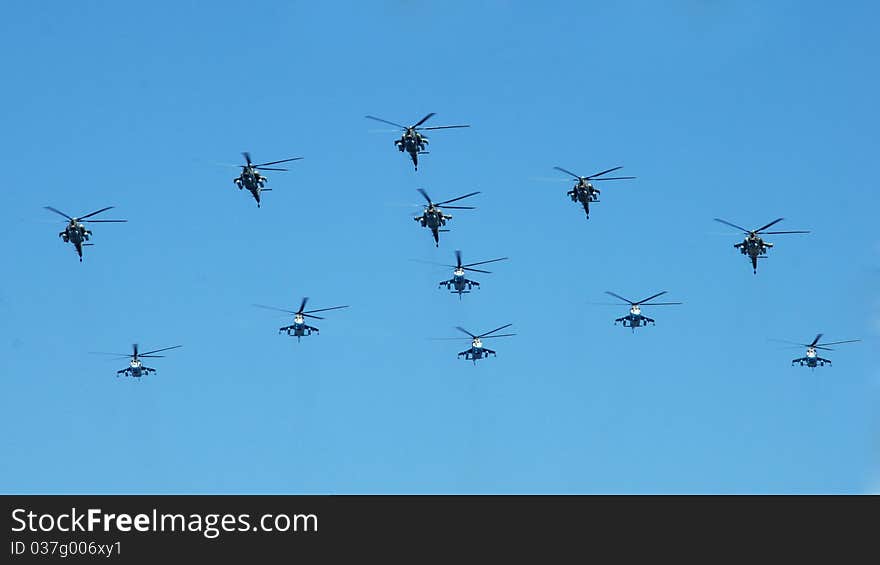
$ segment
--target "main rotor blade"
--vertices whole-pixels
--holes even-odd
[[[632,305],[632,304],[636,304],[636,303],[617,294],[609,291],[605,291],[605,293],[615,297],[624,301]]]
[[[302,316],[314,319],[322,320],[325,318],[317,316],[316,316],[309,314],[302,313]]]
[[[770,338],[769,341],[788,344],[793,346],[804,347],[809,347],[809,344],[805,344],[797,342],[792,342],[792,341],[776,339]]]
[[[587,179],[594,179],[594,178],[622,168],[622,166],[619,166],[585,177]]]
[[[462,266],[461,250],[455,250],[455,254],[457,262],[457,268],[461,268]]]
[[[477,336],[471,333],[463,328],[459,326],[456,326],[456,329],[468,335],[472,338],[476,338]]]
[[[656,305],[680,305],[684,303],[680,302],[669,302],[663,303],[643,302],[638,303],[641,305],[655,306]]]
[[[507,257],[502,257],[504,258],[499,258],[485,261],[477,262],[465,265],[462,265],[462,267],[470,267],[478,265],[490,263],[510,259]]]
[[[416,189],[425,199],[428,203],[429,205],[433,203],[432,202],[430,198],[424,189],[420,188]]]
[[[149,355],[160,352],[165,351],[182,347],[182,345],[175,345],[177,346],[173,346],[155,350],[149,351],[139,355],[139,356],[143,357],[147,355]]]
[[[657,297],[666,293],[668,292],[666,291],[662,291],[658,293],[640,301],[638,301],[634,304],[643,304]]]
[[[738,229],[746,233],[750,233],[750,230],[745,229],[740,226],[733,224],[725,220],[717,218],[714,218],[715,221],[719,222]]]
[[[270,310],[278,311],[287,313],[292,314],[296,314],[297,312],[295,311],[269,306],[258,304],[252,304],[252,306],[258,307]]]
[[[470,271],[475,272],[487,274],[491,274],[491,272],[489,271],[484,270],[476,269],[469,267],[460,266],[461,269]]]
[[[299,310],[298,309],[297,313],[303,313],[305,306],[309,299],[309,297],[304,297],[302,300]]]
[[[73,220],[73,218],[62,212],[52,207],[48,206],[44,206],[45,209],[52,211],[68,219],[69,220]]]
[[[407,127],[393,122],[376,117],[368,115],[367,114],[366,118],[374,120],[398,127],[402,129],[408,129]]]
[[[422,124],[430,118],[436,114],[436,113],[432,112],[427,115],[418,122],[411,127],[415,128]],[[429,128],[424,128],[427,129],[431,129]]]
[[[809,345],[811,347],[816,345],[823,335],[822,333],[819,333]]]
[[[627,176],[625,177],[615,177],[599,178],[595,178],[589,180],[597,181],[618,180],[628,180],[638,178],[634,176]]]
[[[480,338],[489,336],[491,334],[503,329],[512,325],[512,323],[507,324],[490,331],[479,335]]]
[[[457,265],[446,264],[442,264],[431,261],[422,260],[420,259],[408,259],[411,261],[416,262],[433,265],[435,266],[444,267],[457,268]]]
[[[466,128],[471,126],[469,125],[452,125],[448,126],[439,126],[431,127],[417,128],[423,131],[428,130],[452,129],[455,128]]]
[[[136,343],[132,344],[133,351],[133,355],[136,356],[138,355],[138,345],[139,344]]]
[[[454,206],[443,206],[444,209],[476,209],[476,207],[472,207]],[[435,206],[440,206],[438,205],[437,205]]]
[[[836,345],[848,343],[859,342],[863,340],[859,339],[856,339],[854,340],[847,340],[834,342],[815,344],[813,344],[817,347],[823,347],[832,345]]]
[[[248,166],[250,166],[252,162],[251,159],[249,152],[243,152],[242,154],[244,157]]]
[[[296,158],[292,158],[281,160],[254,165],[255,167],[260,168],[267,165],[279,164],[280,163],[289,162],[303,159],[303,157],[294,157]]]
[[[326,311],[335,310],[350,307],[347,305],[343,305],[345,306],[340,306],[327,308],[311,310],[309,311],[303,312],[303,314]]]
[[[753,231],[756,233],[760,232],[783,220],[785,218],[779,218],[762,227],[755,230]]]
[[[518,335],[514,333],[512,334],[502,334],[490,336],[481,336],[481,339],[489,339],[503,337],[516,336],[514,335]]]
[[[798,230],[796,231],[780,231],[764,232],[760,232],[760,233],[769,235],[784,234],[802,234],[811,233],[810,231],[802,230]]]
[[[137,356],[140,358],[163,358],[166,356],[158,355],[144,355],[142,354]]]
[[[476,191],[456,198],[438,203],[437,202],[437,206],[450,203],[469,197],[480,193],[480,191]]]
[[[580,176],[573,173],[572,172],[560,167],[556,166],[553,167],[553,168],[562,172],[566,173],[570,175],[576,179],[580,180],[581,178]]]
[[[288,171],[288,169],[284,168],[276,168],[260,167],[260,170],[265,171]]]
[[[98,219],[96,220],[80,220],[82,221],[92,223],[123,223],[128,221],[126,220],[112,220],[102,219]]]
[[[113,208],[113,206],[109,206],[80,217],[77,219],[81,220],[95,215],[105,211]]]

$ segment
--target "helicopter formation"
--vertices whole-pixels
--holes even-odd
[[[431,112],[411,126],[405,126],[368,114],[366,118],[402,128],[402,135],[393,142],[398,150],[409,154],[415,171],[418,171],[418,155],[427,154],[428,139],[422,131],[471,127],[467,125],[423,126],[436,113]],[[440,233],[450,231],[444,227],[453,217],[443,210],[474,210],[474,206],[449,205],[481,193],[477,191],[435,203],[423,188],[416,189],[426,202],[421,214],[412,218],[422,226],[430,230],[435,246],[439,247]],[[580,203],[588,220],[590,213],[590,204],[599,202],[600,191],[591,183],[602,181],[633,180],[635,176],[604,176],[624,168],[617,166],[584,177],[557,165],[552,168],[568,175],[577,182],[566,194],[572,202]],[[758,259],[765,258],[773,244],[764,240],[762,235],[807,234],[808,230],[766,231],[784,219],[778,218],[757,229],[749,230],[720,218],[713,220],[742,231],[747,237],[733,246],[748,257],[756,275]],[[268,179],[261,171],[285,171],[289,169],[272,166],[303,159],[298,157],[260,163],[253,163],[250,153],[242,152],[246,164],[238,165],[242,171],[233,181],[239,190],[247,189],[260,208],[262,192],[271,191],[265,187]],[[109,206],[78,217],[73,217],[51,206],[44,206],[48,210],[64,217],[69,221],[59,236],[66,243],[72,243],[82,263],[83,247],[90,246],[91,230],[85,228],[84,222],[126,223],[125,219],[89,219],[114,207]],[[298,309],[292,310],[257,304],[253,306],[293,315],[293,323],[279,328],[279,334],[285,333],[298,339],[320,333],[318,328],[308,324],[307,320],[324,320],[318,313],[348,308],[348,305],[305,310],[309,298],[304,296]],[[480,283],[468,278],[467,272],[491,273],[475,267],[509,259],[504,257],[464,264],[461,251],[455,250],[456,264],[440,264],[453,269],[452,278],[439,282],[439,287],[458,295],[460,300],[474,288],[480,289]],[[632,330],[657,324],[654,319],[643,314],[642,306],[682,305],[682,302],[654,302],[665,293],[665,289],[637,302],[610,291],[605,293],[629,305],[629,313],[612,321]],[[482,340],[514,336],[515,333],[497,334],[513,324],[509,323],[487,332],[474,334],[460,326],[454,327],[468,338],[438,338],[443,339],[471,339],[471,346],[456,356],[474,362],[496,356],[497,352],[484,346]],[[131,354],[110,354],[130,358],[129,366],[117,371],[117,375],[137,378],[157,372],[154,368],[144,366],[140,360],[159,357],[155,354],[183,346],[179,345],[140,353],[137,344],[133,344]],[[792,364],[815,368],[832,362],[819,356],[817,350],[831,350],[828,346],[861,341],[855,340],[820,343],[821,333],[810,344],[794,344],[806,348],[805,356],[792,360]]]

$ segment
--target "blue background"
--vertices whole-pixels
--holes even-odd
[[[0,27],[3,185],[3,276],[0,285],[0,492],[19,493],[858,493],[880,490],[880,375],[873,364],[880,321],[880,241],[875,230],[878,139],[877,8],[873,3],[775,2],[406,2],[172,2],[53,2],[8,4]],[[469,129],[434,132],[418,173],[391,142],[398,134],[364,118],[365,113],[411,124],[429,112],[438,113],[427,125],[470,123]],[[711,220],[717,216],[754,229],[782,215],[778,229],[810,229],[812,234],[769,237],[776,245],[754,276],[746,259],[731,247],[742,235]],[[479,189],[474,210],[456,211],[438,247],[411,218],[420,211],[419,186],[439,201]],[[127,224],[97,224],[82,265],[57,235],[64,221],[41,208],[48,204],[74,215],[114,205],[103,217],[129,219]],[[587,174],[619,165],[637,180],[606,183],[588,221],[564,193],[572,186],[552,166]],[[468,262],[506,256],[463,301],[436,287],[451,271],[412,261],[452,262],[457,248]],[[262,209],[231,181],[245,149],[259,162],[303,155],[287,172],[272,173]],[[635,334],[611,323],[628,309],[603,305],[606,289],[637,300],[661,290],[684,305],[644,309],[658,324]],[[290,317],[250,306],[254,302],[295,309],[304,295],[314,308],[350,304],[316,323],[322,334],[297,341],[276,332]],[[128,351],[133,341],[148,349],[184,344],[151,364],[159,372],[140,381],[113,377],[125,365],[89,351]],[[517,335],[487,343],[499,356],[473,365],[455,357],[469,342],[431,340],[458,336],[456,324],[478,333],[511,322]],[[813,371],[789,365],[804,352],[768,340],[809,341],[821,331],[828,341],[862,338],[829,354],[835,365]]]

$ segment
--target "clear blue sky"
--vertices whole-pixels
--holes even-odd
[[[0,28],[2,126],[4,275],[0,280],[0,492],[25,493],[859,493],[880,490],[880,373],[874,365],[880,318],[880,238],[875,230],[878,140],[877,7],[871,3],[777,2],[409,2],[173,2],[52,2],[8,4]],[[430,111],[433,124],[468,123],[471,129],[436,132],[418,173],[366,113],[409,124]],[[565,195],[570,183],[548,181],[554,164],[587,174],[618,165],[639,179],[606,184],[589,220]],[[711,220],[714,216],[755,228],[783,215],[779,229],[810,229],[812,234],[780,236],[756,275],[733,246],[741,235]],[[474,211],[456,211],[438,249],[413,219],[419,186],[440,201],[478,189]],[[97,224],[83,263],[57,236],[64,224],[45,205],[79,215],[111,204],[127,224]],[[469,262],[507,255],[462,302],[436,286],[450,272],[411,260],[450,262],[457,248]],[[601,305],[606,289],[637,299],[664,289],[683,306],[646,309],[658,325],[633,333],[611,323],[627,309]],[[303,155],[286,173],[272,173],[262,209],[231,183],[243,150],[261,162]],[[303,295],[315,308],[351,304],[317,324],[322,333],[300,342],[276,332],[290,318],[250,306],[256,302],[295,309]],[[139,382],[113,376],[126,365],[87,352],[128,350],[135,340],[147,349],[184,344],[153,364],[159,372]],[[492,342],[499,356],[474,365],[455,358],[469,343],[428,339],[457,336],[454,326],[483,331],[511,322],[517,335]],[[782,350],[771,338],[806,342],[822,331],[828,340],[864,339],[830,353],[834,366],[813,370],[789,367],[802,350]]]

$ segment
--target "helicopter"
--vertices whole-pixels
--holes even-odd
[[[636,179],[634,176],[597,178],[608,173],[621,169],[622,166],[615,167],[589,176],[579,176],[563,168],[556,166],[554,169],[565,173],[575,178],[578,182],[567,194],[573,202],[579,202],[583,205],[587,220],[589,217],[589,206],[590,202],[599,202],[598,197],[600,191],[592,186],[591,181],[623,180]]]
[[[306,311],[304,309],[309,299],[309,297],[303,298],[299,309],[294,311],[256,304],[254,306],[267,309],[279,311],[294,315],[294,322],[292,325],[279,328],[279,334],[286,331],[289,336],[296,336],[300,342],[302,336],[308,336],[314,333],[319,333],[318,328],[310,326],[305,323],[305,318],[311,318],[321,320],[325,318],[313,315],[313,313],[347,308],[347,305]]]
[[[419,127],[436,113],[431,112],[415,124],[408,127],[376,117],[367,115],[366,118],[374,120],[398,127],[404,130],[401,137],[393,142],[400,152],[407,151],[411,157],[415,170],[418,171],[418,154],[427,154],[425,147],[428,143],[428,138],[420,133],[419,130],[434,130],[471,127],[467,125],[438,126],[428,127]]]
[[[743,231],[748,236],[740,243],[734,244],[734,247],[739,249],[742,254],[749,256],[753,267],[753,274],[756,274],[757,268],[757,260],[760,258],[765,258],[767,249],[772,248],[773,244],[769,242],[765,242],[758,234],[770,235],[783,234],[805,234],[811,232],[802,230],[794,231],[780,231],[764,232],[767,229],[785,218],[779,218],[758,229],[752,230],[748,230],[722,219],[716,218],[714,220]]]
[[[453,293],[457,293],[460,300],[463,293],[469,293],[473,287],[480,288],[480,282],[469,280],[466,276],[465,271],[470,271],[489,274],[491,272],[473,268],[475,266],[505,260],[509,257],[500,258],[468,264],[462,264],[461,251],[456,249],[455,254],[457,263],[454,265],[441,265],[447,267],[454,267],[453,278],[440,282],[438,288],[444,286]]]
[[[242,153],[246,161],[246,165],[241,165],[242,171],[240,175],[233,180],[239,189],[246,188],[251,192],[259,209],[261,201],[260,194],[264,191],[269,191],[273,190],[264,188],[265,184],[268,180],[266,177],[260,174],[259,170],[284,171],[289,170],[285,168],[268,168],[267,165],[271,165],[299,160],[303,157],[298,157],[277,161],[258,164],[253,164],[249,152]]]
[[[480,193],[479,191],[470,193],[453,199],[438,203],[433,203],[425,190],[419,188],[418,191],[425,199],[428,203],[421,215],[412,218],[420,223],[422,227],[428,227],[431,231],[435,242],[435,246],[439,247],[439,231],[447,231],[439,228],[446,225],[446,221],[451,220],[453,216],[444,214],[440,206],[463,199]],[[444,208],[453,209],[474,209],[474,207],[448,206],[443,206]]]
[[[830,351],[834,351],[827,346],[862,341],[858,339],[824,343],[818,343],[824,334],[819,333],[810,344],[805,344],[779,340],[773,341],[780,341],[801,347],[807,347],[805,357],[798,358],[791,361],[792,366],[796,364],[809,367],[813,369],[818,366],[831,365],[831,360],[822,358],[818,356],[817,349]]]
[[[94,244],[84,242],[89,241],[92,232],[84,227],[81,222],[85,221],[90,222],[116,223],[127,222],[127,220],[108,220],[104,219],[90,220],[85,219],[113,208],[113,206],[106,207],[80,217],[72,217],[50,206],[43,207],[70,220],[63,231],[58,234],[63,239],[64,243],[73,243],[81,263],[82,261],[82,247]]]
[[[475,335],[458,325],[456,329],[470,336],[472,342],[470,348],[457,354],[458,358],[464,357],[467,360],[472,360],[474,364],[480,359],[488,358],[489,355],[497,356],[496,352],[483,346],[482,339],[505,337],[516,335],[517,334],[504,334],[490,335],[512,325],[508,324],[479,335]],[[465,338],[441,338],[444,339],[467,339]]]
[[[182,347],[182,345],[173,346],[150,351],[143,353],[139,353],[137,343],[132,344],[132,354],[98,353],[105,355],[113,355],[119,357],[130,357],[129,366],[124,369],[117,371],[117,379],[120,375],[139,378],[156,372],[156,369],[144,366],[140,360],[144,358],[160,358],[165,356],[153,354]]]
[[[647,327],[648,323],[655,324],[655,320],[641,314],[641,305],[648,305],[652,306],[661,305],[679,305],[683,303],[679,302],[670,302],[652,303],[651,300],[668,292],[666,291],[660,292],[640,301],[632,301],[610,291],[605,292],[612,296],[630,304],[631,306],[629,315],[614,320],[615,325],[622,322],[623,327],[631,327],[633,332],[638,327],[643,326]]]

